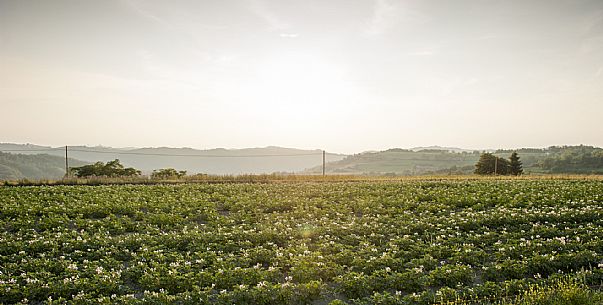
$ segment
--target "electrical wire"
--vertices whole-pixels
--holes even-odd
[[[196,154],[177,154],[155,153],[150,153],[128,152],[115,152],[103,151],[85,150],[71,149],[68,151],[83,152],[103,153],[110,154],[135,155],[161,156],[178,157],[206,157],[213,158],[246,157],[281,157],[304,156],[313,156],[322,155],[322,152],[318,153],[292,154],[269,154],[247,155],[218,155]]]
[[[0,152],[31,152],[44,151],[48,151],[63,150],[64,148],[64,147],[62,148],[58,148],[40,149],[0,149]]]
[[[217,158],[235,158],[272,157],[285,157],[308,156],[318,156],[323,154],[323,152],[315,153],[293,154],[268,154],[246,155],[222,155],[200,154],[178,154],[156,153],[144,153],[140,152],[120,151],[106,151],[92,150],[72,149],[68,149],[68,152],[76,152],[97,153],[106,154],[129,155],[154,156],[179,157],[194,157]],[[22,150],[4,150],[0,149],[0,151],[13,152],[30,152],[47,151],[62,150],[65,148],[54,148],[50,149]]]

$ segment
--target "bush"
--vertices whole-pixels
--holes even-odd
[[[107,162],[106,164],[102,162],[97,162],[93,164],[70,168],[70,172],[79,177],[91,177],[95,176],[100,177],[128,177],[139,176],[142,172],[134,168],[126,168],[120,163],[119,159],[115,159],[115,160]]]
[[[151,177],[153,179],[159,180],[166,179],[179,179],[185,176],[187,172],[185,171],[178,171],[172,168],[164,168],[166,169],[161,169],[155,170],[152,172]]]

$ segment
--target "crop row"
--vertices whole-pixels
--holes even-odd
[[[381,297],[396,303],[427,304],[464,297],[475,298],[515,295],[534,284],[544,284],[561,276],[581,276],[586,284],[599,284],[603,278],[603,182],[583,180],[498,180],[456,181],[401,181],[308,183],[224,184],[1,187],[0,196],[0,303],[52,302],[131,303],[231,303],[244,304],[305,303],[340,300],[349,303],[372,303]]]

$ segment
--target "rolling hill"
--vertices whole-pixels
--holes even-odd
[[[201,173],[214,174],[255,174],[281,172],[299,172],[311,167],[322,165],[322,150],[305,150],[272,146],[261,148],[229,149],[220,148],[204,150],[200,150],[189,148],[170,148],[166,147],[152,148],[115,148],[98,146],[94,147],[82,146],[69,146],[69,157],[89,163],[100,161],[104,162],[119,159],[124,165],[142,170],[144,174],[156,169],[165,168],[174,168],[180,170],[187,170],[189,174]],[[28,155],[41,153],[64,158],[64,147],[53,147],[24,144],[0,143],[0,151],[10,151]],[[346,155],[326,153],[326,162],[342,160]]]
[[[65,161],[64,157],[53,156],[46,154],[40,154],[30,155],[6,153],[0,152],[0,180],[36,179],[59,179],[63,177],[65,173]],[[80,166],[87,163],[70,158],[69,160],[70,166]]]
[[[428,147],[430,148],[401,149],[397,148],[376,152],[369,152],[351,155],[339,161],[327,163],[326,172],[334,174],[383,174],[406,175],[445,174],[469,174],[473,172],[475,164],[482,152],[465,150],[454,148]],[[594,146],[554,146],[547,148],[523,148],[515,150],[502,150],[490,151],[499,157],[508,158],[513,151],[517,151],[523,163],[524,173],[529,174],[563,173],[572,174],[603,174],[603,149]],[[307,173],[319,173],[323,168],[315,167],[307,170]]]
[[[153,169],[170,168],[188,171],[189,174],[201,173],[212,174],[253,174],[282,172],[291,173],[318,174],[322,172],[322,152],[318,150],[304,150],[271,146],[262,148],[230,149],[219,148],[206,150],[200,150],[189,148],[122,148],[74,146],[69,148],[70,164],[76,166],[99,161],[121,160],[124,165],[142,170],[144,174],[149,174]],[[439,175],[472,173],[481,152],[458,148],[432,146],[407,149],[396,148],[377,152],[366,152],[352,155],[326,154],[326,169],[329,174],[419,175],[434,174]],[[603,149],[589,146],[554,146],[546,148],[527,148],[517,149],[526,174],[603,174]],[[64,173],[64,147],[57,148],[27,144],[0,143],[0,150],[14,153],[0,153],[0,179],[54,179],[62,177]],[[514,150],[489,150],[499,157],[507,158]]]

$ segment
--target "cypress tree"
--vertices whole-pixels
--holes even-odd
[[[522,163],[517,153],[518,152],[513,152],[509,158],[510,162],[509,166],[510,168],[510,174],[513,175],[520,176],[523,172]]]

